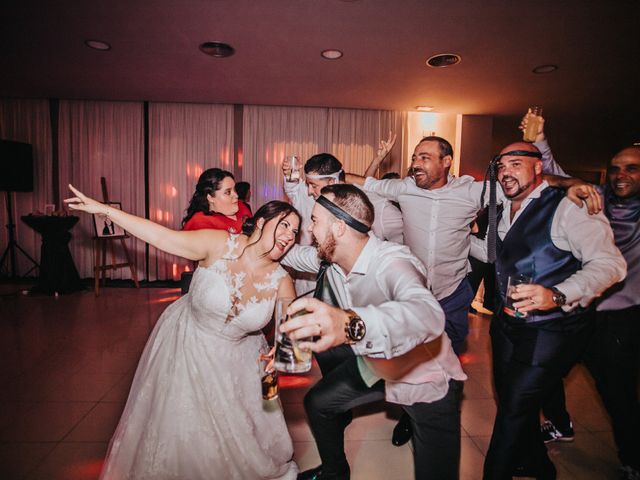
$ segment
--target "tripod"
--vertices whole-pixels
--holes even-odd
[[[34,269],[39,268],[39,264],[19,245],[15,239],[15,225],[13,219],[12,196],[12,192],[7,191],[6,196],[7,200],[6,204],[7,208],[8,222],[6,226],[8,231],[8,244],[0,260],[0,273],[5,267],[5,262],[7,263],[6,270],[7,274],[10,274],[10,278],[16,278],[17,276],[16,272],[17,268],[16,259],[16,248],[29,260],[34,264],[25,275],[31,273]]]

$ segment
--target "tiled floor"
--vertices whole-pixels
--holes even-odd
[[[73,480],[97,478],[106,449],[124,404],[138,358],[146,340],[161,311],[179,295],[178,289],[145,289],[107,288],[97,298],[89,291],[58,297],[21,295],[19,286],[0,284],[0,385],[0,480],[20,479]],[[549,446],[551,456],[558,468],[560,479],[618,479],[616,456],[608,421],[589,376],[577,367],[567,381],[568,402],[576,431],[576,442]],[[468,351],[462,359],[468,376],[462,409],[462,440],[461,479],[481,479],[482,466],[491,433],[495,407],[491,384],[488,316],[470,315],[471,328]],[[361,410],[346,433],[346,446],[354,480],[413,479],[411,449],[407,446],[396,448],[389,443],[398,409],[377,404]],[[281,398],[295,448],[295,458],[303,470],[318,464],[317,450],[305,420],[302,402],[303,394],[318,375],[315,369],[310,376],[289,378]]]

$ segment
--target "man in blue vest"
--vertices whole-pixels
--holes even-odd
[[[506,198],[497,228],[496,287],[496,312],[491,325],[494,376],[498,407],[492,436],[484,467],[484,478],[501,480],[517,476],[533,476],[540,479],[556,479],[556,471],[539,434],[538,412],[543,398],[578,360],[584,349],[593,325],[590,303],[610,286],[625,277],[626,264],[615,244],[610,226],[603,214],[592,215],[566,198],[565,191],[550,187],[543,179],[541,155],[536,147],[528,143],[519,142],[507,146],[496,159],[498,178]],[[517,274],[532,278],[532,283],[518,286],[511,296],[513,309],[505,309],[508,278]],[[474,241],[473,256],[487,258],[487,244]]]

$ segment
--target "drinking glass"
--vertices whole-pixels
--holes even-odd
[[[266,348],[261,348],[258,360],[258,365],[261,376],[262,399],[267,401],[277,399],[279,396],[278,373],[269,363],[272,362],[273,357],[271,355],[272,353],[267,343]]]
[[[287,335],[280,332],[280,325],[289,319],[286,311],[294,298],[278,298],[276,302],[275,321],[275,347],[276,345],[274,368],[279,371],[290,373],[301,373],[308,372],[311,368],[312,358],[312,354],[310,350],[303,350],[298,347],[299,341],[293,340]],[[296,314],[298,315],[306,313],[304,310]]]
[[[288,179],[288,181],[292,182],[300,180],[300,169],[301,167],[299,158],[297,154],[295,154],[286,157],[289,162],[291,169]]]
[[[529,108],[531,113],[527,113],[527,124],[524,130],[523,135],[523,141],[531,143],[535,141],[537,136],[543,110],[541,106],[533,106]]]
[[[272,400],[278,398],[279,394],[278,380],[278,376],[277,371],[274,370],[270,372],[264,372],[261,380],[262,392],[262,396],[264,400]]]
[[[504,313],[517,318],[523,318],[527,316],[527,312],[521,312],[513,306],[514,300],[511,296],[515,293],[517,285],[532,284],[532,278],[523,274],[508,276],[505,304],[503,308]]]

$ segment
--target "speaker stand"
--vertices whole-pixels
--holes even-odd
[[[17,278],[16,248],[21,253],[34,264],[29,271],[25,275],[25,276],[32,272],[34,269],[39,268],[39,264],[19,245],[15,238],[15,229],[16,225],[14,224],[12,202],[12,192],[7,191],[6,194],[7,201],[6,202],[8,223],[7,223],[6,227],[8,231],[8,244],[0,259],[0,274],[5,269],[10,278]]]

